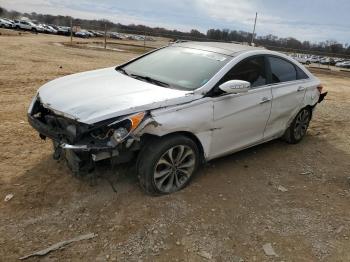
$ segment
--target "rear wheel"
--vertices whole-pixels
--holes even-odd
[[[140,152],[138,164],[138,171],[140,183],[145,192],[152,195],[156,195],[169,194],[183,189],[190,181],[190,180],[197,169],[200,161],[198,148],[194,141],[185,136],[179,135],[174,135],[156,140],[149,144]]]
[[[293,121],[290,126],[286,131],[284,137],[287,142],[293,144],[299,143],[303,138],[306,134],[309,124],[311,120],[311,110],[308,108],[303,108],[297,115]]]

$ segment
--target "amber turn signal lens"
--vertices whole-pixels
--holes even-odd
[[[140,113],[130,116],[131,124],[131,130],[129,131],[132,131],[137,128],[143,119],[145,115],[145,113],[144,112],[140,112]]]

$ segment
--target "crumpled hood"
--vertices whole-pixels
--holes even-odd
[[[75,74],[56,79],[42,86],[38,91],[41,102],[47,107],[53,110],[57,113],[73,118],[82,123],[91,124],[115,117],[133,113],[135,112],[173,105],[179,103],[185,103],[195,99],[195,97],[191,92],[171,89],[158,86],[132,78],[116,71],[114,68],[108,68]]]

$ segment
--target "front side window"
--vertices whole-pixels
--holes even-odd
[[[125,73],[132,77],[147,80],[152,80],[155,82],[161,82],[171,88],[183,90],[194,90],[206,84],[231,58],[231,57],[225,55],[207,51],[181,47],[167,47],[145,56],[121,68]]]
[[[272,78],[272,83],[279,83],[283,82],[294,81],[298,79],[297,74],[297,72],[295,66],[291,63],[283,59],[275,57],[268,57],[270,63]]]
[[[263,56],[259,56],[250,58],[244,60],[237,65],[232,68],[223,78],[219,83],[219,85],[225,82],[232,80],[243,80],[251,83],[251,87],[254,88],[261,86],[267,85],[267,80],[265,66],[265,60]]]

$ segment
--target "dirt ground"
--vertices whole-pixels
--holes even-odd
[[[107,166],[100,167],[96,172],[101,175],[94,184],[74,178],[63,162],[58,163],[52,159],[51,144],[40,140],[37,133],[26,122],[26,110],[37,89],[46,82],[67,74],[115,65],[134,57],[136,53],[84,49],[64,46],[59,43],[67,42],[68,38],[58,36],[2,34],[0,38],[0,252],[0,261],[16,261],[20,257],[49,246],[55,243],[89,233],[98,234],[93,239],[76,242],[40,258],[31,258],[27,261],[225,261],[350,261],[350,74],[315,71],[330,92],[325,102],[318,107],[306,138],[299,145],[289,145],[281,141],[275,141],[210,162],[199,171],[189,187],[180,192],[165,197],[150,197],[144,194],[139,187],[135,174],[131,166],[111,169]],[[262,247],[269,242],[272,246],[277,256],[267,256]],[[10,201],[4,201],[7,194],[14,194]]]

